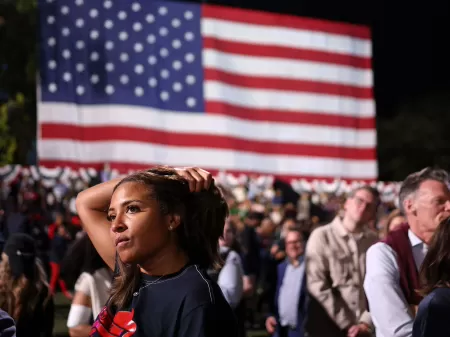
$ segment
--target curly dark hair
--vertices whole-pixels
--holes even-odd
[[[159,204],[162,214],[177,214],[181,216],[181,225],[175,230],[179,246],[188,256],[191,263],[198,264],[201,268],[219,267],[221,262],[218,244],[219,237],[223,235],[224,224],[228,214],[228,206],[219,189],[212,183],[209,189],[195,193],[190,192],[188,181],[177,173],[173,168],[158,166],[147,171],[135,173],[126,177],[117,184],[115,189],[125,183],[132,182],[141,184],[147,187]],[[140,281],[140,271],[137,265],[126,265],[117,259],[119,269],[112,286],[109,307],[124,308],[130,301],[133,291]]]

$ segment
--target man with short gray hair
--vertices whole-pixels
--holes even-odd
[[[372,318],[375,325],[377,337],[412,337],[412,329],[416,309],[421,299],[416,290],[420,287],[418,272],[427,251],[427,245],[430,241],[439,222],[450,210],[450,202],[449,177],[447,172],[440,169],[426,168],[408,176],[402,184],[399,194],[399,201],[400,207],[408,222],[389,234],[384,241],[374,245],[368,250],[366,265],[367,270],[364,285]]]

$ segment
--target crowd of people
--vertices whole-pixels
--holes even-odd
[[[71,336],[245,336],[247,331],[257,329],[279,337],[363,337],[450,336],[450,329],[445,326],[446,309],[450,304],[450,249],[446,244],[449,236],[450,196],[448,174],[443,170],[428,168],[410,175],[402,183],[397,203],[381,201],[378,189],[364,185],[357,186],[347,195],[296,193],[283,185],[273,185],[267,190],[258,190],[245,185],[230,189],[215,183],[208,172],[193,168],[175,170],[157,166],[149,171],[114,179],[100,177],[89,186],[81,180],[59,181],[49,187],[30,177],[19,176],[7,185],[3,184],[0,199],[0,248],[2,252],[0,267],[0,309],[13,320],[18,336],[52,336],[55,308],[52,296],[59,290],[72,302],[66,325]]]

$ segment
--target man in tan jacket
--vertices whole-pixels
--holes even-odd
[[[350,194],[345,203],[343,216],[338,216],[329,224],[318,228],[311,233],[306,249],[306,268],[307,286],[310,297],[308,315],[305,329],[309,337],[360,337],[371,336],[373,332],[373,326],[363,288],[365,270],[366,250],[379,239],[375,233],[369,230],[366,225],[375,218],[379,200],[379,192],[367,185],[356,189]]]

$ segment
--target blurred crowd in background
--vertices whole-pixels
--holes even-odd
[[[308,193],[298,194],[287,184],[276,182],[263,188],[251,178],[230,188],[223,185],[222,189],[230,208],[230,215],[227,227],[232,229],[242,257],[243,287],[241,296],[246,299],[245,314],[245,329],[262,329],[268,313],[273,312],[273,307],[277,278],[277,265],[286,258],[284,238],[289,230],[295,228],[300,230],[305,240],[315,228],[331,222],[335,216],[342,212],[346,196],[329,193]],[[50,293],[61,291],[68,299],[72,300],[80,275],[88,269],[92,276],[97,270],[106,269],[90,243],[78,243],[89,240],[82,229],[75,205],[75,201],[78,193],[89,186],[108,179],[100,174],[89,183],[79,179],[70,179],[66,182],[58,181],[53,185],[45,184],[31,176],[18,175],[12,182],[2,184],[0,200],[0,250],[10,235],[17,233],[26,233],[33,237],[37,246],[37,254],[47,271]],[[379,208],[378,217],[369,224],[370,229],[381,238],[404,221],[394,202],[383,202]],[[99,297],[106,299],[109,281],[105,285],[105,293]],[[100,279],[104,285],[108,275],[107,271]]]

